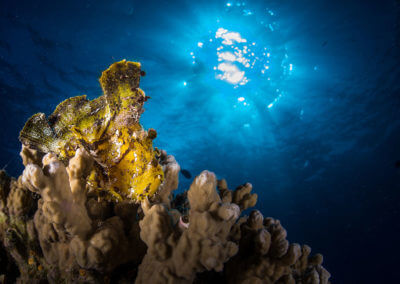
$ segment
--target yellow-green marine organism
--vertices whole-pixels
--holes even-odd
[[[155,156],[152,141],[156,136],[155,130],[145,131],[139,123],[140,116],[143,111],[143,104],[148,98],[139,87],[140,77],[142,73],[140,63],[124,61],[114,63],[102,73],[100,81],[104,94],[96,99],[89,101],[85,95],[69,98],[58,105],[55,110],[47,119],[43,113],[36,113],[28,120],[20,133],[20,140],[25,145],[45,153],[52,152],[65,162],[75,155],[76,149],[83,147],[95,160],[95,167],[88,179],[88,185],[98,190],[102,190],[115,200],[127,200],[140,201],[154,194],[163,180],[163,171]]]

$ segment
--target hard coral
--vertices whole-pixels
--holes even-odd
[[[289,243],[286,239],[286,232],[277,219],[265,218],[258,210],[253,210],[249,217],[240,217],[241,213],[255,203],[257,196],[253,194],[251,184],[246,184],[233,191],[229,190],[224,180],[218,181],[213,173],[204,171],[196,178],[187,192],[174,198],[172,194],[178,183],[179,166],[173,157],[161,152],[160,162],[166,173],[161,194],[137,204],[125,201],[116,203],[99,198],[91,192],[85,180],[93,165],[92,159],[84,149],[78,149],[66,168],[53,153],[45,155],[39,165],[28,163],[21,178],[17,182],[3,176],[1,196],[10,201],[2,204],[1,234],[2,242],[19,269],[21,281],[46,279],[53,284],[58,281],[100,283],[108,281],[146,283],[200,283],[216,281],[223,283],[329,283],[329,274],[322,266],[322,256],[318,254],[309,258],[310,247]],[[25,207],[37,209],[33,216],[19,204],[33,204]],[[16,194],[12,192],[20,191],[24,194]]]
[[[240,225],[239,253],[226,264],[226,272],[230,283],[327,283],[330,275],[321,265],[322,261],[321,255],[317,255],[309,259],[310,250],[308,246],[301,246],[298,244],[290,244],[286,239],[287,232],[281,225],[279,221],[272,218],[264,218],[258,210],[253,210],[249,217],[241,219]]]
[[[236,204],[222,202],[216,190],[216,179],[214,174],[204,170],[193,182],[188,192],[188,197],[190,206],[188,227],[184,228],[173,222],[166,207],[161,204],[149,205],[146,201],[142,206],[145,216],[140,222],[141,232],[141,237],[148,247],[148,251],[139,268],[137,283],[159,283],[192,282],[195,278],[196,273],[211,270],[222,271],[225,263],[228,259],[237,253],[238,248],[236,244],[228,240],[228,236],[232,227],[241,212]],[[154,273],[155,269],[160,273]]]
[[[311,250],[307,245],[290,244],[286,238],[287,233],[278,220],[264,217],[259,211],[253,210],[249,216],[241,216],[245,210],[255,206],[257,198],[249,182],[231,191],[224,180],[217,181],[215,174],[205,171],[195,178],[189,190],[174,196],[173,191],[177,189],[180,167],[173,156],[157,149],[153,150],[151,141],[156,135],[155,130],[144,131],[138,121],[146,97],[139,87],[140,64],[122,61],[114,64],[104,72],[100,80],[105,94],[94,101],[87,101],[85,97],[77,97],[62,102],[47,120],[42,113],[35,115],[27,123],[21,133],[22,148],[21,156],[26,169],[18,179],[9,178],[4,171],[0,171],[0,264],[8,263],[0,267],[0,282],[45,283],[216,283],[324,283],[329,283],[330,274],[322,267],[322,255],[309,256]]]
[[[86,179],[93,166],[93,160],[84,149],[78,149],[74,157],[70,159],[67,167],[52,153],[47,154],[42,158],[41,166],[34,164],[27,164],[16,190],[22,193],[17,196],[13,194],[13,188],[1,192],[8,192],[8,199],[13,199],[2,212],[6,218],[1,223],[3,230],[2,241],[15,260],[20,270],[20,280],[25,282],[31,279],[45,279],[47,273],[47,279],[51,282],[57,282],[61,279],[69,281],[76,281],[81,278],[89,281],[98,281],[104,273],[110,273],[120,264],[130,262],[137,263],[144,253],[144,246],[138,236],[138,225],[136,220],[137,204],[123,202],[116,204],[113,209],[114,213],[94,215],[91,219],[89,212],[99,211],[99,207],[108,207],[110,202],[98,202],[91,198],[87,201],[89,196],[86,187]],[[33,217],[27,220],[21,219],[13,221],[15,212],[23,215],[23,210],[15,207],[27,199],[32,204],[36,204],[32,194],[29,199],[21,194],[28,189],[41,198],[37,202],[37,209]],[[84,278],[79,272],[83,270],[86,272]]]

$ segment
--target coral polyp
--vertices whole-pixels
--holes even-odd
[[[86,95],[69,98],[58,105],[55,110],[47,119],[44,113],[36,113],[28,120],[20,133],[20,141],[26,146],[44,153],[54,153],[62,161],[66,163],[73,157],[79,148],[83,148],[94,158],[95,166],[87,180],[88,185],[97,190],[106,192],[107,196],[115,200],[125,200],[140,201],[154,194],[163,180],[163,171],[156,158],[152,143],[156,135],[155,130],[151,129],[148,133],[140,124],[139,120],[143,110],[143,104],[148,98],[139,87],[141,72],[141,64],[124,60],[115,63],[102,73],[100,81],[104,94],[93,100],[87,100]]]

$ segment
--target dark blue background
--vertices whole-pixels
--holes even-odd
[[[144,126],[157,129],[156,145],[175,155],[180,165],[196,176],[205,168],[226,179],[231,188],[250,181],[259,197],[258,208],[266,215],[280,219],[291,242],[305,243],[325,256],[324,265],[331,273],[333,283],[398,283],[400,171],[395,165],[400,158],[400,44],[399,1],[315,1],[307,0],[267,1],[229,1],[202,1],[10,1],[0,0],[0,107],[1,135],[0,166],[16,177],[22,172],[18,134],[27,119],[36,112],[50,114],[57,104],[68,97],[86,93],[90,99],[102,94],[97,78],[112,62],[123,59],[140,61],[147,74],[142,80],[141,87],[151,98],[141,119]],[[250,81],[239,88],[215,78],[214,66],[218,65],[215,46],[211,42],[200,49],[196,44],[212,38],[219,27],[239,33],[258,47],[268,47],[271,53],[271,81],[260,75],[260,69],[245,71]],[[180,191],[189,187],[190,181],[181,176]],[[249,107],[239,103],[238,97],[245,97]],[[288,63],[293,64],[293,70],[288,72]],[[273,93],[276,87],[283,96]],[[277,98],[272,108],[266,107]],[[196,56],[194,65],[190,52]]]

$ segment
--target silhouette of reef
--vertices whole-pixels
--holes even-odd
[[[173,156],[162,150],[152,149],[147,137],[155,138],[155,130],[145,131],[138,127],[143,101],[135,99],[129,106],[118,100],[113,101],[115,112],[108,123],[116,128],[97,139],[81,141],[66,131],[45,133],[45,144],[40,145],[41,140],[28,140],[38,131],[32,119],[28,125],[34,132],[21,132],[24,136],[21,155],[25,169],[18,179],[9,177],[4,171],[0,172],[0,283],[225,283],[329,283],[330,273],[322,267],[322,254],[310,255],[310,246],[289,243],[286,238],[286,232],[278,220],[264,217],[260,211],[254,209],[249,216],[244,216],[243,211],[256,205],[257,197],[249,182],[230,191],[225,180],[217,180],[214,172],[204,171],[196,177],[187,191],[174,196],[173,191],[178,187],[180,167]],[[137,178],[158,167],[162,170],[162,182],[144,198],[110,198],[107,186],[124,183],[124,180],[110,181],[113,171],[112,167],[117,167],[117,171],[136,167],[135,160],[115,159],[114,148],[106,140],[115,138],[113,134],[119,123],[132,123],[136,126],[128,129],[123,138],[125,155],[144,155],[138,164],[149,163]],[[126,87],[132,78],[138,84],[137,72],[133,73],[125,72],[131,62],[121,61],[118,76],[112,77],[119,87],[104,90],[115,99],[122,89],[128,95]],[[138,146],[129,139],[135,132],[134,141],[145,142],[148,147],[137,152],[131,147]],[[109,151],[95,152],[96,148],[100,144],[113,148]],[[58,145],[63,147],[68,144],[68,152],[61,151]],[[109,126],[99,125],[104,134]],[[42,124],[47,121],[40,118],[37,123]],[[129,88],[136,94],[143,91]],[[157,178],[150,174],[145,180]],[[66,137],[72,140],[59,142]],[[118,77],[125,82],[121,86]],[[135,185],[134,181],[128,180],[130,185]],[[99,175],[94,180],[93,173]],[[111,190],[118,193],[118,189]]]

